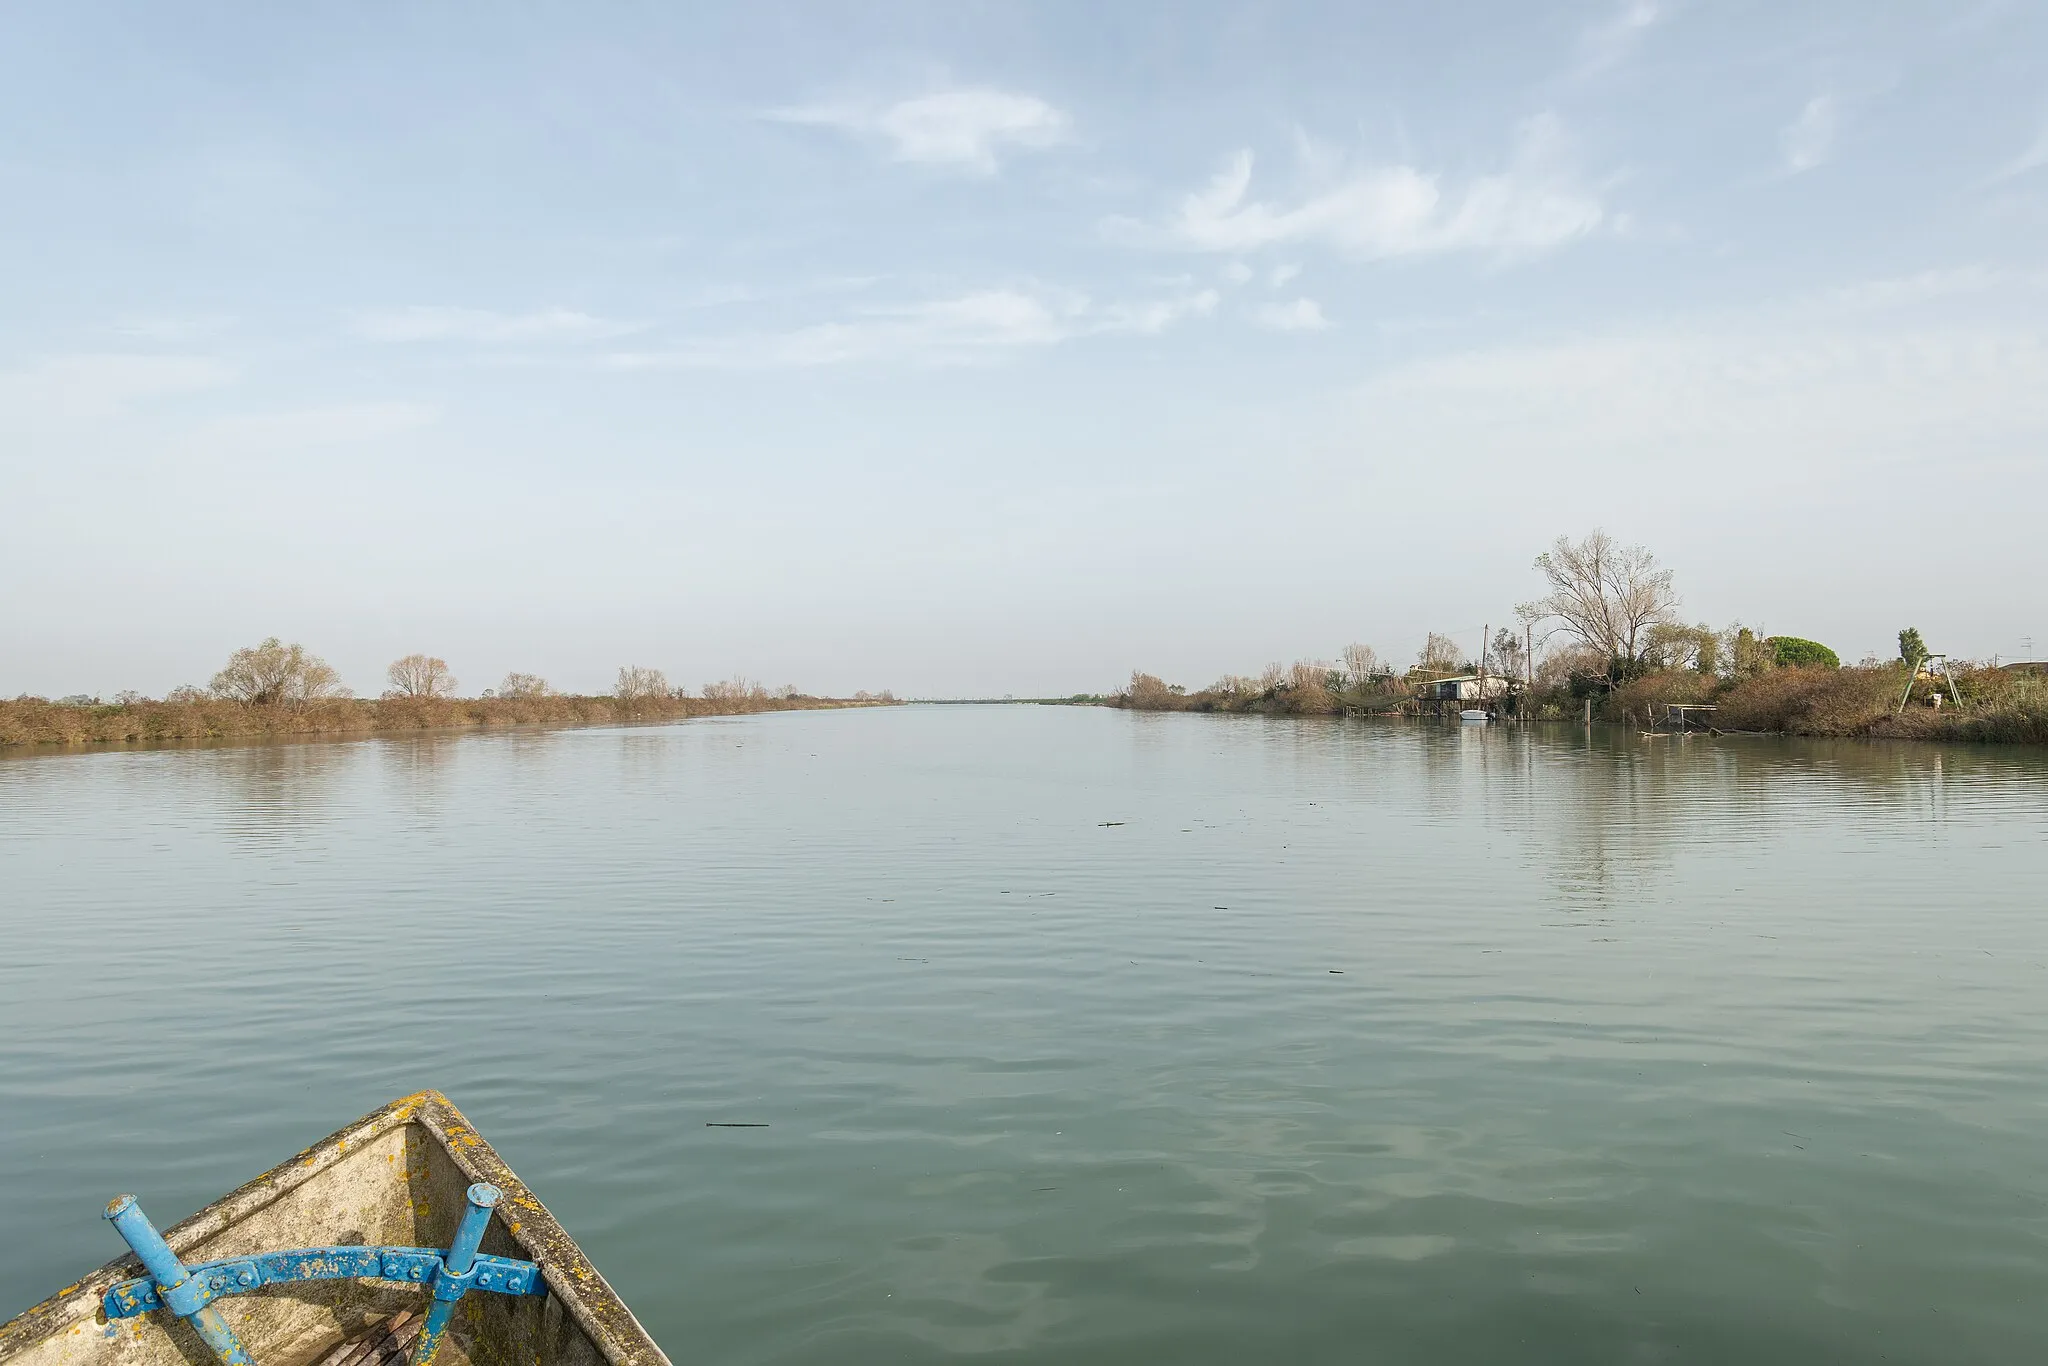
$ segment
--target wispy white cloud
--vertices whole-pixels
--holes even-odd
[[[1855,310],[1876,310],[1903,307],[1983,293],[1996,287],[2011,291],[2039,289],[2048,284],[2048,273],[2005,270],[1979,265],[1921,271],[1910,275],[1863,281],[1833,289],[1814,302],[1821,308],[1835,306]]]
[[[1213,314],[1218,302],[1218,294],[1212,290],[1200,290],[1167,298],[1138,303],[1118,303],[1095,309],[1077,336],[1092,333],[1155,335],[1184,320]]]
[[[1809,476],[1859,477],[1873,464],[1925,460],[1928,451],[2002,462],[2035,450],[2048,431],[2048,336],[2036,325],[1898,314],[1876,320],[1863,299],[1816,296],[1765,309],[1741,310],[1535,344],[1486,347],[1405,363],[1371,380],[1360,393],[1360,419],[1393,446],[1426,454],[1496,446],[1507,432],[1522,449],[1575,472],[1655,449],[1672,466],[1688,461],[1719,470],[1724,480],[1755,478],[1757,487]]]
[[[1983,183],[1987,185],[1995,184],[2021,176],[2048,165],[2048,126],[2044,126],[2029,146],[2015,157],[1993,172]]]
[[[107,415],[142,403],[223,387],[235,378],[235,369],[220,359],[205,356],[116,353],[95,353],[53,357],[0,376],[0,415],[20,419],[75,418]]]
[[[1272,330],[1287,331],[1307,331],[1322,330],[1332,326],[1316,301],[1303,297],[1284,303],[1275,303],[1264,306],[1255,313],[1254,320],[1261,326]]]
[[[1075,292],[1044,289],[997,288],[865,312],[852,318],[780,332],[715,338],[674,347],[612,354],[605,363],[616,368],[768,368],[818,366],[861,361],[960,363],[1094,335],[1155,335],[1184,320],[1213,313],[1219,298],[1214,290],[1185,292],[1151,300],[1101,303]]]
[[[170,314],[129,314],[116,318],[110,325],[111,332],[138,344],[189,344],[216,338],[231,328],[236,320],[230,316],[219,314],[188,315]]]
[[[1233,260],[1224,267],[1221,274],[1226,283],[1234,286],[1248,283],[1254,276],[1254,272],[1250,266],[1239,260]]]
[[[1296,263],[1284,263],[1273,268],[1269,277],[1269,285],[1276,290],[1283,287],[1301,273],[1301,267]]]
[[[192,449],[273,454],[317,446],[343,445],[384,438],[431,424],[440,415],[434,406],[411,402],[371,402],[292,410],[224,415],[200,425],[187,443]]]
[[[1163,229],[1134,231],[1128,224],[1114,225],[1127,236],[1150,237],[1200,251],[1247,253],[1274,246],[1325,245],[1366,260],[1464,250],[1514,256],[1553,248],[1598,230],[1607,214],[1596,191],[1582,183],[1569,164],[1560,127],[1548,116],[1529,120],[1518,132],[1514,153],[1504,169],[1447,190],[1441,176],[1406,164],[1325,168],[1308,191],[1288,204],[1251,198],[1254,158],[1249,149],[1235,153],[1205,187],[1187,196]]]
[[[1618,10],[1583,31],[1580,37],[1579,76],[1590,76],[1618,65],[1634,51],[1650,28],[1661,18],[1664,8],[1654,0],[1625,0]]]
[[[887,103],[849,103],[816,105],[775,110],[770,116],[783,122],[828,127],[884,142],[897,161],[962,167],[985,175],[997,170],[1001,153],[1014,149],[1042,149],[1062,143],[1070,136],[1071,121],[1066,113],[1037,96],[980,87],[966,87],[936,92]]]
[[[385,342],[457,341],[487,344],[577,343],[606,339],[641,330],[644,325],[603,319],[577,311],[557,308],[518,313],[440,306],[410,306],[401,308],[358,311],[351,316],[352,330],[363,339]]]
[[[1780,144],[1785,170],[1790,174],[1799,174],[1821,165],[1831,155],[1839,124],[1839,109],[1833,97],[1822,93],[1809,100],[1795,119],[1781,131]]]

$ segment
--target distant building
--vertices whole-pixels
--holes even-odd
[[[1507,695],[1511,689],[1511,680],[1502,674],[1490,674],[1484,676],[1473,674],[1433,680],[1416,685],[1415,697],[1424,701],[1451,702],[1476,702],[1496,700]]]

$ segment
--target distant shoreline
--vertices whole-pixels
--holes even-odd
[[[1308,716],[1416,715],[1477,706],[1512,720],[1573,723],[1591,721],[1656,734],[1670,733],[1671,708],[1692,707],[1686,729],[1745,734],[2003,744],[2048,744],[2048,678],[2030,665],[1969,669],[1948,683],[1959,695],[1958,706],[1929,705],[1947,699],[1930,679],[1909,676],[1901,665],[1773,667],[1744,677],[1723,678],[1689,669],[1657,670],[1613,687],[1575,690],[1567,684],[1529,689],[1519,679],[1497,676],[1490,680],[1379,677],[1351,686],[1334,671],[1302,664],[1289,674],[1274,668],[1262,679],[1232,678],[1193,693],[1141,672],[1104,705],[1137,711]],[[1498,684],[1485,701],[1435,702],[1428,694],[1440,684],[1474,688]]]
[[[899,705],[893,698],[847,699],[753,695],[733,698],[647,697],[624,700],[610,696],[559,695],[540,697],[328,699],[300,704],[254,704],[222,699],[170,702],[65,703],[26,698],[0,702],[0,746],[86,748],[113,744],[244,738],[394,734],[435,730],[472,730],[519,726],[567,726]]]

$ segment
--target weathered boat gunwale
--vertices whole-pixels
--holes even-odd
[[[538,1263],[553,1301],[563,1307],[610,1366],[670,1366],[668,1359],[570,1236],[445,1095],[429,1090],[396,1100],[324,1138],[167,1229],[165,1239],[180,1257],[318,1178],[355,1151],[402,1126],[417,1122],[439,1145],[449,1160],[472,1182],[490,1182],[504,1192],[497,1220],[526,1258]],[[0,1364],[78,1323],[86,1300],[100,1320],[99,1303],[110,1286],[143,1272],[133,1253],[121,1256],[0,1325]]]

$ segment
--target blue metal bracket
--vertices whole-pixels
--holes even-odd
[[[398,1246],[347,1246],[302,1249],[187,1265],[188,1281],[165,1296],[148,1276],[120,1282],[107,1291],[102,1304],[108,1319],[130,1318],[165,1307],[183,1317],[216,1299],[250,1292],[267,1285],[323,1279],[379,1279],[424,1285],[438,1298],[457,1298],[471,1288],[518,1296],[546,1293],[535,1263],[479,1254],[466,1275],[449,1271],[440,1250]]]
[[[219,1298],[247,1293],[266,1285],[325,1279],[379,1279],[419,1285],[433,1296],[412,1359],[412,1366],[428,1366],[442,1338],[455,1303],[472,1289],[517,1296],[539,1296],[548,1293],[537,1263],[476,1253],[501,1190],[485,1182],[469,1187],[464,1211],[449,1250],[397,1246],[317,1247],[231,1258],[187,1266],[180,1262],[129,1195],[116,1198],[106,1215],[142,1259],[150,1275],[117,1283],[103,1297],[103,1308],[110,1321],[164,1308],[191,1322],[226,1366],[252,1366],[244,1348],[211,1303]]]

